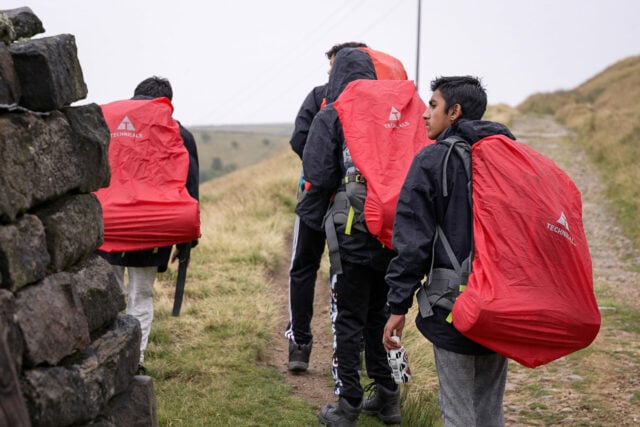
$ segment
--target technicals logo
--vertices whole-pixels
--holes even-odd
[[[140,133],[136,133],[135,130],[136,130],[131,120],[126,115],[120,123],[117,128],[117,132],[112,132],[110,137],[123,137],[142,138],[144,134]]]
[[[400,121],[401,117],[401,113],[396,108],[392,106],[391,109],[389,116],[389,121]]]
[[[559,218],[556,222],[566,228],[567,231],[569,231],[569,226],[564,212],[561,212],[561,214]]]
[[[129,116],[125,116],[117,128],[118,130],[135,131],[135,129],[131,121],[128,117]]]
[[[388,118],[388,122],[384,124],[384,128],[401,128],[409,126],[409,121],[401,122],[402,115],[400,111],[392,105]]]
[[[568,221],[564,212],[561,212],[560,217],[556,220],[556,224],[547,223],[546,226],[547,229],[567,239],[572,245],[577,246],[573,238],[570,233],[569,225]]]

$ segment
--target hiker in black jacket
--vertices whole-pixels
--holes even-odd
[[[433,268],[452,269],[452,263],[440,239],[434,244],[437,224],[443,230],[459,263],[469,256],[472,244],[472,214],[469,203],[468,179],[461,158],[454,153],[449,156],[445,172],[443,168],[449,147],[441,141],[451,136],[459,136],[471,145],[489,135],[502,134],[515,139],[509,130],[501,124],[479,120],[485,112],[487,102],[486,93],[479,80],[471,77],[441,77],[431,83],[432,96],[424,116],[429,136],[437,142],[426,147],[416,156],[408,173],[398,201],[393,232],[393,245],[398,254],[390,263],[386,277],[389,287],[388,302],[391,314],[385,328],[383,341],[387,350],[399,347],[390,337],[395,334],[401,337],[405,322],[405,315],[413,303],[414,294],[433,263]],[[502,403],[507,373],[507,358],[468,339],[458,332],[448,318],[450,311],[437,305],[424,310],[432,309],[432,314],[425,316],[418,314],[416,324],[421,333],[433,344],[436,367],[439,379],[439,402],[445,426],[503,426],[504,422]],[[443,193],[443,173],[446,173],[447,197]]]
[[[141,328],[140,356],[139,360],[138,373],[143,375],[146,371],[144,364],[144,357],[154,316],[153,306],[154,284],[158,272],[165,272],[168,268],[168,264],[177,260],[184,251],[197,245],[199,241],[195,240],[191,242],[177,244],[172,256],[172,246],[167,246],[150,249],[121,252],[108,252],[97,250],[96,253],[104,258],[113,266],[116,278],[122,289],[125,290],[125,268],[127,275],[127,314],[131,314],[140,322]],[[178,122],[181,139],[189,156],[189,165],[185,186],[189,195],[199,201],[199,163],[196,142],[191,132]],[[161,77],[153,76],[141,81],[136,87],[132,99],[136,100],[151,99],[165,97],[172,101],[173,91],[169,80]]]
[[[308,369],[313,337],[311,329],[315,287],[317,276],[325,246],[325,235],[324,230],[318,230],[309,226],[296,215],[293,233],[291,264],[289,274],[289,321],[284,335],[289,341],[289,350],[288,369],[293,372],[303,372]],[[302,159],[304,149],[311,124],[316,115],[324,105],[327,84],[313,88],[303,102],[296,117],[294,129],[290,142],[291,148]],[[337,53],[344,48],[353,47],[366,47],[365,43],[353,42],[347,42],[335,45],[325,53],[331,66]],[[304,172],[300,180],[300,197],[304,192]]]
[[[393,382],[382,341],[382,332],[387,319],[386,306],[387,286],[384,279],[385,271],[394,252],[385,247],[370,233],[353,229],[352,234],[338,233],[338,240],[341,270],[332,281],[332,297],[337,308],[334,325],[335,338],[333,363],[337,371],[335,394],[339,395],[338,405],[326,405],[319,413],[319,420],[326,425],[355,425],[360,413],[369,401],[363,402],[363,389],[360,383],[359,366],[361,340],[364,336],[367,375],[374,380],[379,392],[388,391],[388,395],[375,401],[376,408],[367,408],[375,412],[383,408],[390,421],[400,422],[399,386]],[[343,153],[345,148],[343,131],[337,112],[332,104],[351,81],[358,79],[376,80],[376,71],[371,58],[365,51],[355,48],[342,49],[336,56],[328,82],[326,96],[327,106],[316,115],[310,129],[303,155],[303,167],[308,189],[297,204],[296,213],[307,226],[319,231],[324,229],[323,219],[335,194],[344,190],[345,164]],[[338,272],[332,261],[332,270]]]

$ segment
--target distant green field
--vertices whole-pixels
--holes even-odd
[[[200,182],[202,183],[244,167],[258,163],[290,148],[289,141],[292,130],[292,125],[284,124],[280,125],[259,125],[212,127],[195,127],[189,128],[195,137],[198,150],[200,169]]]

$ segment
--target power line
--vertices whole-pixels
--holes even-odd
[[[283,55],[273,61],[274,66],[269,67],[267,71],[258,75],[259,79],[252,80],[251,84],[241,87],[239,92],[228,98],[219,102],[204,114],[204,119],[210,121],[207,117],[215,116],[217,122],[236,112],[246,110],[247,105],[251,105],[250,101],[254,99],[256,93],[270,87],[276,83],[274,77],[282,74],[294,62],[303,60],[305,56],[323,54],[319,52],[311,52],[308,46],[317,44],[320,40],[330,33],[332,29],[341,24],[362,2],[350,2],[348,7],[341,4],[331,11],[304,35],[312,35],[308,42],[303,45],[299,43],[294,50],[283,50]],[[295,76],[294,81],[301,82],[307,76]],[[259,107],[252,108],[253,112],[261,111]],[[261,105],[265,106],[273,100],[268,100]],[[282,89],[286,92],[291,86]]]
[[[311,87],[308,75],[296,74],[291,74],[291,78],[286,86],[279,88],[277,97],[267,95],[260,97],[256,95],[270,93],[278,80],[274,78],[282,75],[290,68],[292,64],[300,61],[309,60],[310,55],[319,55],[323,53],[311,51],[309,47],[317,44],[338,28],[371,8],[371,3],[364,0],[346,2],[332,9],[299,38],[308,40],[303,44],[297,44],[294,49],[284,50],[279,51],[280,55],[271,62],[265,72],[257,73],[256,78],[251,80],[250,84],[241,86],[235,94],[217,102],[209,110],[202,114],[201,122],[225,122],[228,118],[241,111],[243,116],[250,117],[270,107],[282,97],[293,93],[300,94],[300,101]],[[369,20],[368,25],[352,37],[354,41],[365,40],[367,35],[371,30],[380,26],[393,12],[398,10],[403,0],[385,2],[386,7],[377,11],[374,19]],[[335,40],[340,43],[345,40]]]

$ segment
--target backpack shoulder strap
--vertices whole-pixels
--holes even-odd
[[[473,258],[473,234],[471,237],[472,241],[470,253],[460,264],[440,224],[437,224],[432,251],[435,252],[436,241],[440,240],[450,261],[453,269],[434,268],[434,259],[433,255],[424,295],[420,297],[424,302],[420,308],[421,316],[426,317],[432,314],[432,306],[438,306],[450,311],[459,293],[463,291],[471,272],[471,262]],[[451,136],[439,142],[449,146],[443,162],[442,174],[443,190],[443,195],[448,197],[448,187],[447,174],[448,164],[451,153],[455,152],[463,162],[467,179],[469,209],[472,209],[471,180],[471,146],[466,140],[456,136]]]
[[[471,144],[459,136],[451,136],[446,138],[440,142],[449,146],[448,150],[443,163],[443,196],[448,196],[447,175],[448,162],[452,151],[456,153],[463,163],[467,179],[467,197],[470,210],[473,208],[472,197],[472,185]],[[471,228],[471,250],[469,255],[463,262],[463,271],[470,274],[471,268],[471,261],[473,258],[474,245],[473,244],[473,228]],[[440,237],[443,241],[448,243],[443,231],[438,226]],[[452,265],[456,265],[458,260],[452,259]],[[450,258],[452,252],[447,251]]]
[[[461,137],[455,136],[451,136],[440,142],[449,147],[443,163],[443,194],[446,198],[448,194],[447,183],[447,171],[448,163],[451,152],[455,150],[456,154],[460,157],[463,163],[470,187],[471,179],[471,147],[469,143]]]

